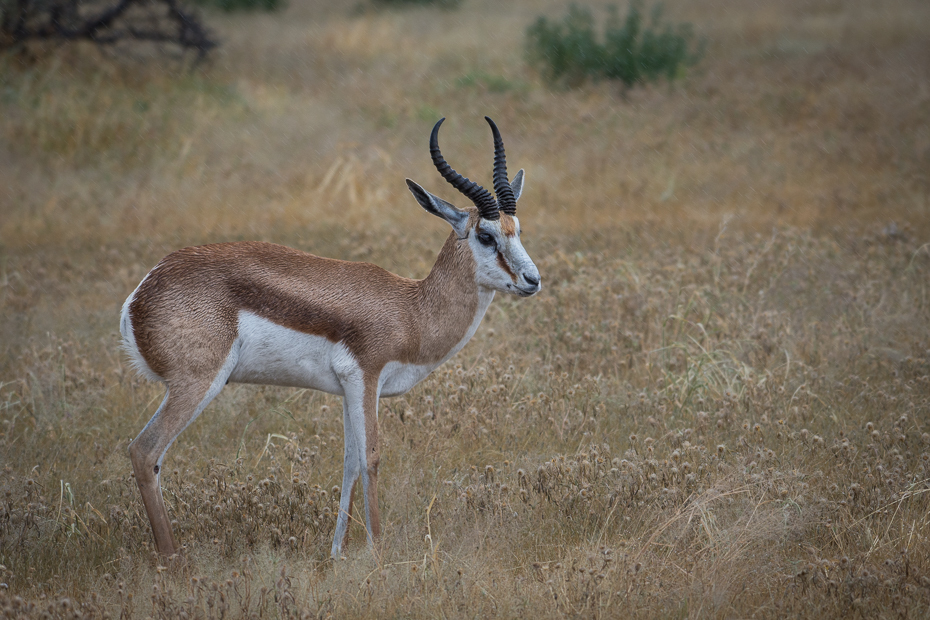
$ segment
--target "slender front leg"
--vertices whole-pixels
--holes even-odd
[[[356,482],[362,470],[362,466],[359,460],[360,449],[357,445],[357,437],[354,431],[352,418],[349,414],[348,397],[343,399],[344,441],[344,472],[339,511],[331,554],[333,558],[340,558],[341,548],[345,545],[352,508],[352,498]]]
[[[380,461],[380,456],[378,410],[378,375],[366,375],[365,380],[362,406],[363,410],[363,424],[354,424],[354,428],[360,440],[360,445],[364,446],[360,460],[363,466],[362,474],[363,492],[365,498],[366,516],[366,523],[369,536],[368,540],[370,545],[380,538],[380,515],[378,499],[378,472]]]
[[[344,391],[344,423],[345,443],[343,489],[332,550],[332,557],[339,558],[349,524],[354,484],[361,477],[365,509],[365,517],[368,542],[371,546],[380,535],[380,515],[378,507],[377,477],[380,458],[377,412],[378,377],[356,372],[341,378]]]

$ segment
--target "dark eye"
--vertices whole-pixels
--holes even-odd
[[[496,245],[496,243],[493,236],[489,234],[482,232],[478,232],[476,235],[477,240],[483,245],[490,247]]]

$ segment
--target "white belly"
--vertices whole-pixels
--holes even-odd
[[[358,368],[356,360],[342,344],[332,342],[324,337],[306,334],[279,325],[243,310],[239,315],[237,346],[239,350],[238,362],[229,378],[229,382],[275,385],[315,389],[338,395],[345,395],[339,378]],[[407,392],[440,364],[420,365],[389,362],[379,376],[380,396],[396,396]]]
[[[357,362],[343,345],[329,341],[325,337],[305,334],[279,325],[246,311],[240,311],[238,329],[239,360],[230,377],[231,382],[275,385],[315,389],[343,396],[343,388],[337,376],[353,367],[357,368]]]
[[[342,343],[334,343],[324,337],[307,334],[281,326],[248,311],[239,311],[238,337],[234,346],[238,348],[238,361],[229,378],[229,382],[278,385],[314,389],[338,395],[345,395],[340,377],[359,376],[359,363]],[[462,339],[439,362],[427,364],[411,364],[394,361],[386,363],[379,377],[379,397],[403,395],[461,349],[474,334],[494,295],[493,291],[481,290],[479,294],[479,305],[477,313]]]
[[[380,378],[380,388],[379,392],[381,397],[399,396],[405,393],[431,373],[440,364],[428,365],[407,364],[399,362],[388,362],[382,371]]]

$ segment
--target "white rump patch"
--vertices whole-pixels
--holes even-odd
[[[129,308],[133,301],[136,293],[152,272],[149,272],[125,301],[121,309],[120,324],[120,332],[122,336],[122,348],[129,358],[130,366],[138,373],[150,381],[161,382],[165,380],[160,377],[150,368],[138,349],[134,334]]]

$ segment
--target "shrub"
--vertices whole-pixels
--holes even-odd
[[[527,29],[527,59],[549,82],[576,85],[587,79],[606,79],[619,80],[628,88],[639,82],[651,82],[665,76],[669,81],[679,76],[686,67],[694,65],[703,55],[703,41],[692,51],[693,32],[690,24],[661,24],[662,14],[661,3],[652,9],[650,24],[644,25],[641,2],[634,0],[622,22],[615,6],[609,8],[602,42],[598,38],[594,16],[588,8],[573,4],[561,23],[541,17]]]

